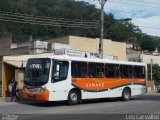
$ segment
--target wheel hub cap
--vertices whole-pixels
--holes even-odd
[[[75,102],[77,101],[77,95],[74,93],[73,92],[70,96],[71,100]]]

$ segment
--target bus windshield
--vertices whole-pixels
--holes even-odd
[[[36,58],[34,59],[30,59],[28,60],[25,72],[25,78],[24,82],[26,85],[37,86],[43,85],[47,83],[49,78],[49,73],[50,69],[51,59],[47,58]]]

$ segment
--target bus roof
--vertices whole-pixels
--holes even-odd
[[[51,56],[40,56],[35,58],[46,58],[57,59],[61,60],[74,61],[78,61],[91,62],[106,63],[117,64],[132,65],[142,66],[146,66],[146,63],[136,62],[123,61],[113,60],[106,59],[94,58],[87,58],[73,57],[66,55],[55,55]]]

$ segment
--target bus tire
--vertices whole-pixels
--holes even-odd
[[[80,101],[80,95],[78,91],[76,90],[71,90],[68,95],[68,97],[67,104],[70,105],[77,105]]]
[[[122,94],[122,100],[125,101],[129,101],[131,97],[131,92],[130,88],[124,88]]]

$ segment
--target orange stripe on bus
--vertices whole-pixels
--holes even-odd
[[[72,78],[72,84],[80,88],[87,90],[103,90],[111,88],[115,88],[116,87],[125,85],[129,84],[131,85],[136,84],[140,84],[144,85],[146,84],[145,79],[129,79],[117,78],[119,79],[115,78]]]

